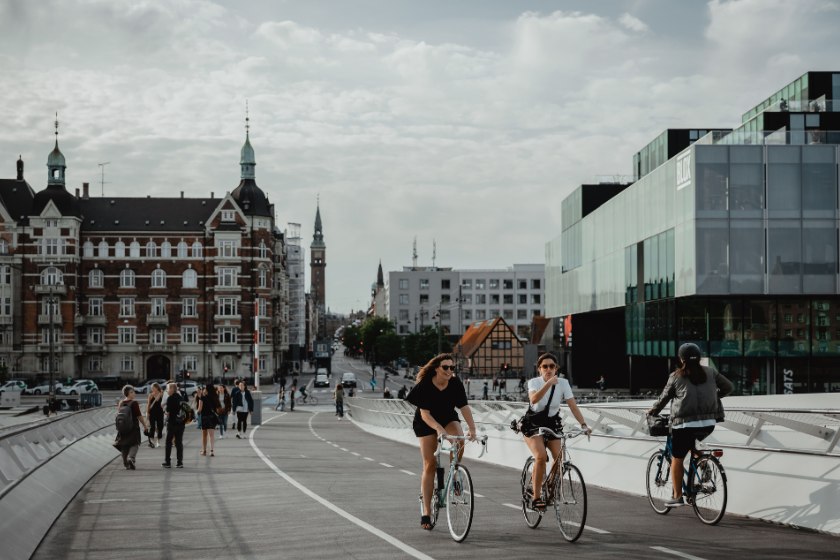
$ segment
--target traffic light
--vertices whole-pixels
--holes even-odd
[[[190,375],[191,375],[189,371],[187,371],[186,374],[186,379],[188,380],[190,379]]]

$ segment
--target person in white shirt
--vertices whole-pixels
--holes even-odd
[[[534,508],[545,508],[545,502],[540,496],[547,460],[547,448],[551,453],[555,461],[561,460],[561,442],[550,435],[543,436],[537,435],[539,427],[546,427],[557,433],[561,433],[562,425],[559,413],[563,399],[584,431],[590,431],[575,401],[570,385],[566,379],[557,377],[557,363],[554,355],[547,353],[539,357],[537,366],[540,376],[531,379],[528,383],[530,408],[536,413],[544,413],[531,417],[533,425],[529,430],[522,431],[525,441],[535,459],[532,476],[533,484]],[[544,412],[548,406],[547,414]]]

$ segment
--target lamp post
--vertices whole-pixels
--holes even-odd
[[[48,305],[49,317],[49,364],[50,386],[50,402],[52,403],[55,398],[55,386],[54,377],[55,373],[54,352],[54,326],[53,322],[54,310],[57,301],[53,294],[53,285],[51,282],[50,287],[50,296],[46,300]]]
[[[438,333],[438,344],[437,355],[441,354],[442,342],[441,338],[442,330],[440,319],[440,312],[438,312],[432,317],[439,320],[436,322]]]

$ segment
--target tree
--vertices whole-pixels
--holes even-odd
[[[357,327],[351,325],[346,328],[344,332],[343,341],[344,345],[352,352],[356,355],[361,347],[362,339],[360,329]]]
[[[364,343],[362,349],[368,358],[377,361],[386,361],[386,359],[380,355],[380,351],[377,345],[378,338],[385,333],[393,333],[395,329],[394,323],[385,317],[378,316],[374,316],[368,318],[363,324],[360,330],[361,340]],[[375,351],[376,355],[372,356]]]
[[[412,364],[423,366],[435,356],[438,354],[438,342],[439,340],[438,327],[426,326],[418,333],[409,334],[405,339],[404,348],[406,356]],[[440,333],[441,347],[441,353],[446,353],[451,352],[452,346],[443,333]]]

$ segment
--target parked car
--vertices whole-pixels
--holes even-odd
[[[24,394],[32,394],[36,395],[47,394],[49,393],[49,380],[43,381],[31,388],[24,390]],[[54,382],[56,393],[60,393],[60,391],[63,386],[63,384],[59,382]]]
[[[341,383],[346,389],[351,387],[356,388],[356,379],[355,374],[347,372],[343,374]]]
[[[135,387],[135,394],[147,394],[151,392],[153,383],[157,383],[164,389],[167,380],[163,379],[151,379],[144,384],[138,387]]]
[[[7,391],[18,391],[24,393],[27,388],[25,381],[21,380],[11,380],[0,386],[0,393]]]
[[[187,396],[190,397],[194,395],[201,387],[196,382],[192,381],[185,381],[184,387]]]
[[[69,385],[63,386],[59,394],[68,395],[72,395],[94,393],[98,392],[98,388],[95,382],[91,380],[82,379],[76,381]]]
[[[323,373],[317,373],[315,377],[314,386],[317,387],[329,387],[329,376]]]
[[[122,379],[118,376],[104,376],[96,380],[96,383],[99,389],[104,389],[117,390],[121,389],[125,384]]]

